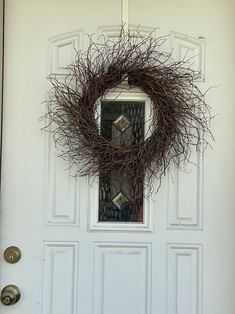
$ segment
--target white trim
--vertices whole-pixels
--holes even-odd
[[[3,82],[4,78],[3,77],[4,57],[4,14],[5,8],[4,10],[5,5],[5,1],[4,0],[0,0],[0,73],[1,71],[0,78],[0,103],[1,101],[0,108],[0,177],[1,175],[1,170],[2,150],[2,131],[3,107]],[[1,182],[1,177],[0,180]]]
[[[82,49],[84,44],[83,42],[84,38],[84,33],[82,29],[77,29],[79,30],[74,30],[70,32],[68,32],[51,37],[48,40],[48,51],[49,55],[48,57],[47,74],[50,75],[55,75],[58,77],[62,77],[68,76],[69,72],[67,68],[68,64],[64,67],[60,67],[58,64],[58,58],[59,48],[68,45],[72,46],[71,47],[71,64],[75,59],[76,55],[77,51],[83,50]]]
[[[99,37],[103,35],[104,36],[106,40],[114,40],[119,39],[119,38],[121,27],[120,25],[103,25],[98,28],[98,37]],[[151,34],[155,39],[157,36],[157,29],[153,27],[145,26],[134,24],[129,24],[128,27],[129,32],[131,35],[135,35],[136,34],[138,38],[138,34],[142,36],[145,37]]]

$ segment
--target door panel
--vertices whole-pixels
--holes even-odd
[[[150,313],[150,293],[151,249],[151,245],[147,243],[143,243],[139,244],[135,243],[102,243],[95,243],[95,259],[94,282],[94,291],[93,310],[95,314],[111,313],[115,314],[122,313],[127,313],[127,308],[134,313]],[[127,267],[127,265],[132,265],[132,267]]]
[[[45,0],[39,1],[21,0],[7,0],[5,11],[5,46],[3,134],[0,248],[2,253],[9,245],[17,245],[22,251],[22,258],[18,264],[10,265],[1,259],[1,288],[14,282],[22,291],[22,298],[16,305],[8,307],[0,306],[0,311],[16,314],[117,314],[218,314],[235,312],[235,304],[232,294],[235,289],[234,271],[235,253],[233,242],[234,200],[235,146],[233,138],[234,130],[234,108],[235,94],[233,90],[235,79],[233,70],[235,41],[230,30],[234,28],[234,3],[230,1],[211,1],[197,2],[180,0],[163,2],[131,0],[122,12],[122,1]],[[192,160],[195,165],[188,165],[185,174],[173,168],[164,179],[159,193],[144,202],[143,223],[98,222],[99,193],[98,180],[72,177],[73,169],[68,170],[69,164],[58,158],[51,135],[40,130],[44,124],[39,119],[45,112],[45,103],[50,87],[45,77],[51,73],[56,74],[62,81],[67,73],[66,66],[74,59],[74,49],[86,49],[89,41],[86,33],[93,34],[95,39],[101,34],[112,40],[119,35],[122,13],[129,17],[129,30],[133,32],[139,24],[140,34],[147,34],[156,28],[152,35],[170,34],[163,49],[173,49],[174,57],[194,56],[193,68],[204,73],[205,81],[197,82],[202,90],[218,85],[207,94],[207,101],[212,107],[213,114],[219,114],[210,125],[217,141],[203,154],[193,153]],[[122,93],[118,101],[144,102],[147,109],[149,99],[136,88],[131,92]],[[115,98],[116,94],[110,93],[107,100]]]

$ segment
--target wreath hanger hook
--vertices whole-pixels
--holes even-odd
[[[123,32],[124,34],[122,35],[128,34],[129,28],[129,20],[128,22],[129,14],[129,0],[122,0],[122,18],[121,16],[122,20],[121,23],[123,26]]]

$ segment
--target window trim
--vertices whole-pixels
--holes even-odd
[[[144,216],[143,223],[129,222],[98,222],[99,198],[99,176],[89,178],[89,189],[88,193],[89,197],[89,210],[88,221],[89,231],[112,231],[143,232],[153,232],[153,219],[152,202],[150,199],[144,198]],[[145,125],[145,138],[150,135],[148,131],[149,127],[151,115],[151,109],[150,105],[151,101],[147,95],[134,89],[134,92],[129,91],[115,92],[111,92],[101,101],[128,101],[145,102],[145,121],[149,121]],[[98,115],[100,111],[98,107]],[[98,106],[100,105],[98,102]]]

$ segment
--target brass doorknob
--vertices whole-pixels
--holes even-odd
[[[1,293],[1,300],[2,304],[6,305],[7,306],[13,305],[19,301],[21,295],[20,291],[18,287],[14,285],[9,285],[4,288],[3,289]]]

